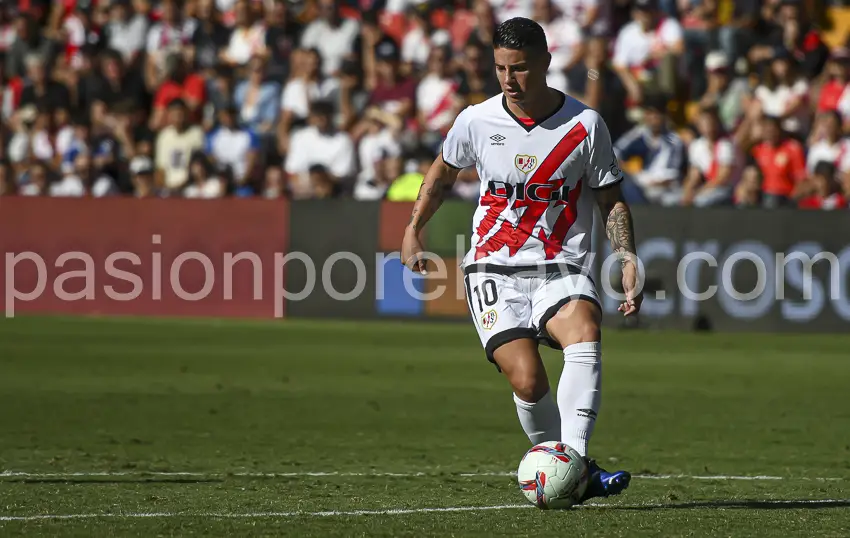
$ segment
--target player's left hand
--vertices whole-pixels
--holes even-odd
[[[618,311],[622,311],[625,317],[639,312],[643,297],[642,291],[637,291],[637,269],[634,263],[628,261],[623,268],[623,277],[622,282],[626,300],[619,306]]]

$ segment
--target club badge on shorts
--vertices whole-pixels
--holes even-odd
[[[497,318],[497,314],[495,310],[490,310],[482,314],[481,319],[481,323],[483,328],[488,330],[492,329],[495,325]]]
[[[538,160],[536,156],[520,154],[515,155],[515,165],[518,170],[523,173],[527,174],[534,170],[538,164]]]

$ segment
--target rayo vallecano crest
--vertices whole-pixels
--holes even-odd
[[[515,156],[515,165],[518,170],[525,174],[529,173],[535,169],[538,163],[537,157],[530,155],[519,154]]]

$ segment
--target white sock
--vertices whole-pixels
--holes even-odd
[[[514,394],[514,400],[516,404],[519,421],[524,431],[533,445],[546,441],[558,441],[560,437],[560,419],[558,409],[551,395],[551,390],[547,392],[538,402],[529,403],[523,400]]]
[[[572,447],[582,455],[587,457],[588,443],[592,434],[601,402],[601,342],[585,342],[569,345],[564,350],[564,365],[557,391],[557,398],[561,422],[561,440]]]

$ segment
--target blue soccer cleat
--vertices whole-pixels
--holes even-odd
[[[587,459],[588,470],[589,474],[588,484],[585,493],[580,502],[582,503],[589,499],[599,497],[606,497],[619,494],[628,487],[631,479],[631,474],[626,471],[609,472],[599,467],[595,460]]]

